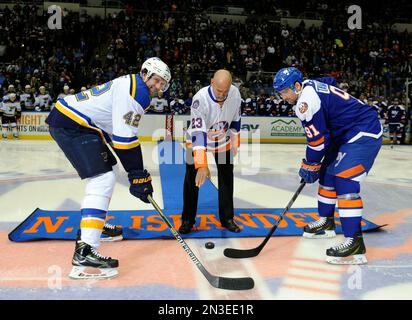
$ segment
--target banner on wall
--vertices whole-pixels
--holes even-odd
[[[262,142],[280,142],[305,143],[306,141],[304,130],[299,119],[295,117],[242,117],[241,122],[241,138],[243,142],[247,141]],[[51,139],[48,126],[45,122],[49,112],[23,112],[21,117],[17,124],[20,138],[25,139]],[[147,114],[139,127],[139,139],[142,141],[156,141],[160,139],[164,139],[166,135],[166,115],[153,115]],[[173,125],[168,129],[173,132],[175,140],[183,140],[187,128],[190,124],[190,115],[173,116]],[[384,120],[380,120],[383,126],[383,141],[388,144],[389,140],[388,125],[384,125]],[[11,135],[11,128],[9,130]]]
[[[47,112],[23,112],[20,119],[17,122],[18,131],[21,138],[29,138],[27,139],[33,138],[38,139],[47,138],[45,139],[51,138],[49,132],[49,128],[45,121],[49,113]]]

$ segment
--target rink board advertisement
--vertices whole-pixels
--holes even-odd
[[[305,142],[306,140],[304,135],[304,131],[298,118],[286,117],[242,117],[241,122],[241,141],[244,142],[250,141],[255,142]],[[176,140],[182,140],[187,129],[190,124],[190,116],[186,115],[181,116],[174,116],[174,132]]]
[[[299,119],[295,117],[242,117],[241,122],[241,142],[274,142],[305,143],[306,141],[304,130]],[[43,139],[50,140],[49,128],[45,121],[48,115],[48,112],[23,112],[21,117],[17,124],[19,133],[21,139]],[[139,139],[142,141],[157,141],[163,139],[166,135],[166,115],[145,115],[139,126]],[[167,118],[173,120],[173,126],[174,138],[181,141],[184,139],[186,130],[190,124],[190,115],[182,115]],[[384,120],[380,120],[383,126],[383,142],[389,142],[388,126],[384,124]]]
[[[49,128],[45,121],[49,113],[47,112],[23,112],[20,119],[17,122],[17,126],[20,138],[25,139],[51,139],[49,132]]]

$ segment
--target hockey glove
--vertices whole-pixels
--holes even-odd
[[[145,170],[133,170],[128,173],[128,177],[130,184],[130,193],[141,200],[146,203],[150,203],[148,199],[148,195],[152,195],[153,191],[153,188],[151,183],[152,179],[149,173]]]
[[[312,183],[316,182],[319,178],[319,172],[321,167],[321,163],[314,163],[308,162],[304,159],[302,159],[302,162],[301,167],[299,171],[299,176],[307,183]]]

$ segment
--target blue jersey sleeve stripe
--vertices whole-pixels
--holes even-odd
[[[138,138],[136,136],[132,137],[123,137],[115,135],[112,135],[113,141],[118,142],[126,143],[130,143],[136,141]]]
[[[193,147],[206,147],[207,145],[207,137],[205,132],[201,131],[196,131],[198,132],[192,132],[192,141]]]
[[[147,86],[143,81],[140,76],[141,75],[132,75],[133,78],[134,76],[135,82],[135,87],[133,99],[134,97],[135,101],[139,103],[142,108],[145,109],[150,105],[151,100],[149,90]]]
[[[240,121],[232,121],[230,125],[230,128],[235,130],[236,131],[240,131]]]

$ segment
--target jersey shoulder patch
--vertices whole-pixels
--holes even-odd
[[[301,95],[298,100],[295,108],[295,112],[299,119],[303,121],[309,121],[313,119],[314,114],[318,112],[321,106],[321,101],[313,86],[305,86],[302,91]]]

